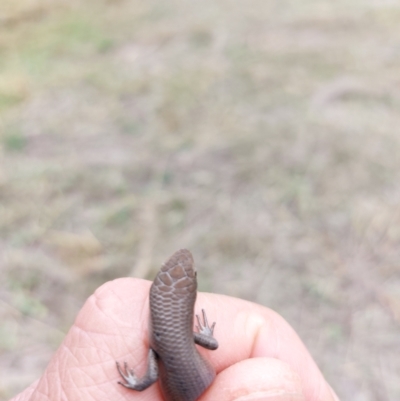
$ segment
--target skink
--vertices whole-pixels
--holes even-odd
[[[117,361],[117,368],[124,381],[118,382],[125,387],[139,391],[145,390],[159,378],[163,394],[166,401],[196,401],[215,379],[215,371],[208,361],[203,358],[195,347],[195,343],[208,349],[213,350],[217,349],[218,343],[213,336],[215,322],[209,327],[204,309],[202,310],[203,321],[196,315],[198,332],[192,331],[194,308],[197,292],[197,281],[193,258],[189,250],[182,249],[173,254],[169,260],[163,264],[150,289],[150,348],[148,356],[148,368],[143,378],[138,378],[125,362],[123,370]]]

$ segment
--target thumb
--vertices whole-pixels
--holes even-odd
[[[264,400],[273,401],[305,401],[300,377],[287,363],[273,358],[261,357],[241,361],[231,366],[220,372],[210,388],[201,399],[201,401],[209,401],[217,399],[221,401],[260,401]]]

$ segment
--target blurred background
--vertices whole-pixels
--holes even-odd
[[[0,9],[0,400],[7,400],[39,377],[88,296],[102,283],[124,275],[152,279],[160,264],[177,249],[187,247],[194,253],[202,291],[221,293],[257,302],[276,310],[293,326],[342,400],[400,400],[400,66],[400,3],[395,0],[250,0],[243,2],[228,0],[107,0],[1,0]]]

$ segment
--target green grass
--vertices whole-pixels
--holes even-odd
[[[12,129],[5,133],[1,138],[4,148],[6,151],[15,152],[20,152],[24,150],[26,148],[27,144],[27,140],[25,136],[18,130],[16,129]]]

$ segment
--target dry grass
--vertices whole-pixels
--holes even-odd
[[[400,398],[400,361],[394,351],[400,349],[400,141],[399,128],[400,8],[395,1],[250,1],[245,4],[226,0],[194,2],[122,1],[87,2],[7,0],[0,5],[0,302],[0,399],[7,399],[38,377],[86,297],[104,281],[131,273],[150,278],[161,262],[174,251],[185,246],[193,251],[200,270],[201,289],[246,298],[277,310],[296,328],[342,400],[391,400]]]

